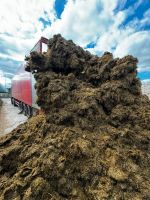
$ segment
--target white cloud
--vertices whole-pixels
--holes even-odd
[[[139,18],[135,17],[128,23],[128,27],[133,28],[135,30],[139,31],[140,30],[144,30],[142,29],[146,26],[150,26],[150,9],[149,9],[145,11],[144,16],[142,19],[137,19]]]
[[[54,8],[54,0],[5,0],[1,0],[0,13],[0,19],[1,23],[0,30],[0,57],[5,58],[9,58],[21,61],[24,59],[24,55],[28,53],[41,36],[51,37],[55,34],[60,33],[67,39],[71,39],[80,46],[84,47],[89,43],[96,42],[96,45],[94,49],[88,49],[93,53],[101,53],[105,51],[109,51],[114,52],[115,56],[123,56],[127,54],[131,54],[138,57],[140,62],[139,65],[141,71],[150,70],[150,61],[148,53],[150,50],[150,36],[149,31],[141,31],[137,32],[137,27],[142,28],[144,25],[149,23],[149,10],[144,14],[144,18],[140,20],[136,19],[132,20],[132,22],[125,27],[120,28],[120,26],[127,17],[135,14],[135,10],[142,4],[142,0],[139,0],[134,3],[133,7],[115,13],[114,9],[118,7],[121,10],[126,3],[126,0],[68,0],[60,19],[56,19],[56,14]],[[41,17],[48,21],[51,21],[51,26],[44,28],[42,22],[39,21],[40,16]]]
[[[150,85],[150,79],[144,79],[146,80],[142,80],[143,85],[144,84],[148,84],[147,83]]]
[[[144,13],[144,17],[149,17],[150,19],[150,8]]]
[[[147,80],[143,80],[142,83],[142,93],[148,95],[148,96],[150,100],[150,79],[145,79]]]
[[[134,5],[134,9],[137,9],[143,2],[143,0],[137,0]]]
[[[24,38],[24,32],[28,31],[32,33],[38,32],[41,28],[41,23],[37,20],[41,17],[45,17],[45,13],[46,11],[48,16],[51,21],[54,21],[55,17],[55,13],[53,8],[54,4],[54,0],[38,0],[40,1],[34,0],[12,0],[14,1],[6,0],[1,0],[0,13],[0,18],[1,22],[0,31],[2,33],[9,33],[16,36],[16,35],[20,37],[23,36]]]
[[[127,1],[128,0],[120,0],[118,6],[118,10],[119,10],[123,9]]]
[[[9,88],[11,85],[11,79],[5,76],[5,73],[4,75],[3,71],[0,70],[0,84],[4,85],[5,86],[7,87],[5,88]]]
[[[138,58],[139,62],[139,71],[150,71],[150,58],[149,54],[150,50],[150,31],[141,31],[132,34],[124,38],[118,45],[114,53],[116,57],[117,56],[122,57],[128,54],[130,54]]]
[[[33,46],[37,40],[36,38],[32,39],[28,38],[18,38],[18,37],[14,35],[15,36],[4,35],[6,34],[1,34],[0,37],[0,42],[1,40],[0,46],[1,50],[0,53],[0,57],[5,58],[10,58],[19,61],[23,61],[24,59],[25,54],[27,54]]]
[[[141,28],[147,25],[150,25],[150,7],[144,14],[144,18],[139,22],[141,23],[139,23]]]
[[[117,5],[118,0],[87,0],[79,0],[73,1],[75,0],[69,0],[65,6],[64,12],[62,14],[61,19],[57,19],[52,25],[51,27],[47,28],[44,32],[45,36],[50,36],[53,34],[60,33],[65,37],[69,39],[73,39],[76,43],[82,46],[84,46],[92,41],[94,41],[103,34],[107,32],[110,26],[115,23],[113,10]]]
[[[1,0],[0,9],[0,23],[1,21],[0,30],[0,56],[5,58],[6,57],[11,58],[17,60],[23,60],[26,53],[30,51],[30,50],[33,46],[39,39],[42,35],[42,31],[43,25],[39,20],[40,17],[44,17],[42,18],[46,19],[48,18],[52,23],[54,21],[55,17],[54,4],[54,0],[14,0],[13,1],[7,0]]]
[[[94,49],[95,52],[103,52],[107,51],[114,52],[115,49],[124,39],[125,38],[129,35],[133,33],[133,29],[129,28],[125,28],[124,30],[120,29],[118,29],[118,25],[117,27],[114,23],[112,26],[110,26],[109,30],[101,36],[98,40],[96,45]]]

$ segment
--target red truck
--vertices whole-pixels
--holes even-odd
[[[35,81],[34,77],[31,72],[29,72],[25,71],[25,61],[21,66],[17,73],[13,78],[12,83],[11,98],[11,102],[14,106],[18,106],[22,112],[29,117],[31,116],[39,110],[39,108],[37,104],[36,105],[36,100],[37,96],[36,95],[36,91],[34,87],[35,83]],[[30,52],[35,51],[39,52],[43,52],[47,51],[47,49],[48,39],[41,37],[41,38],[36,44]]]

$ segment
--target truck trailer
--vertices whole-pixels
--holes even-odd
[[[32,73],[27,71],[25,71],[26,62],[24,62],[20,67],[16,75],[13,77],[12,82],[11,98],[11,102],[14,106],[18,106],[21,112],[22,112],[27,116],[29,117],[33,115],[37,112],[38,112],[40,108],[38,106],[36,102],[37,97],[35,88],[35,84],[36,82]],[[43,37],[40,38],[40,39],[33,48],[30,52],[36,51],[41,53],[47,51],[48,39]]]

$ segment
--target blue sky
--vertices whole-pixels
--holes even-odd
[[[67,0],[56,0],[54,5],[56,5],[54,7],[56,11],[57,18],[59,18],[60,20],[61,16],[61,15],[64,9],[65,5],[67,2]]]
[[[4,74],[10,79],[17,71],[21,62],[23,61],[25,56],[39,39],[42,36],[49,38],[55,34],[60,33],[67,39],[72,39],[77,44],[88,50],[93,54],[102,55],[104,51],[109,51],[113,53],[114,57],[122,57],[129,54],[131,54],[139,59],[138,68],[138,76],[141,80],[150,79],[150,0],[72,0],[11,0],[1,0],[0,15],[1,22],[0,31],[0,70],[1,78]]]

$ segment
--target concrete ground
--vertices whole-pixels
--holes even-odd
[[[22,114],[19,114],[19,110],[18,107],[14,107],[11,103],[10,98],[4,98],[2,99],[3,103],[2,107],[0,109],[0,136],[4,134],[6,134],[10,132],[20,124],[23,123],[27,120],[27,117]]]

